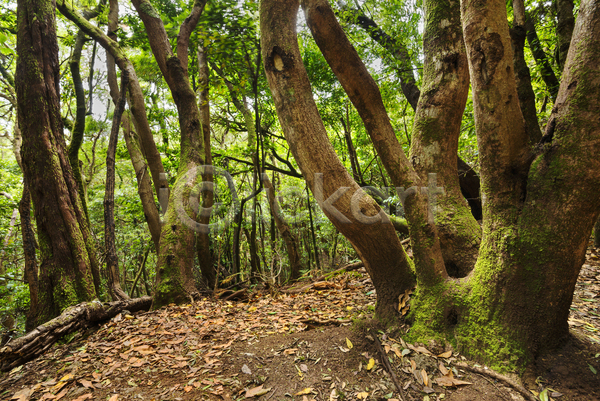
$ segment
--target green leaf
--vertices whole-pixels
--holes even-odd
[[[548,401],[549,399],[548,393],[548,389],[544,389],[539,395],[539,399],[542,401]]]
[[[597,371],[592,365],[588,364],[589,368],[595,376],[597,373]]]

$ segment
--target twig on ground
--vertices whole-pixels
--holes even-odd
[[[403,394],[402,388],[399,383],[396,375],[382,347],[377,335],[373,336],[376,345],[381,357],[382,362],[390,375],[394,384],[398,391],[400,400],[403,401],[405,400]]]

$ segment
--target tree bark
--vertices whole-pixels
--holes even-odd
[[[283,131],[302,173],[324,212],[340,232],[348,238],[358,252],[372,278],[378,297],[376,312],[381,319],[391,319],[398,314],[394,307],[399,295],[412,286],[414,282],[408,259],[391,224],[381,222],[380,207],[370,198],[366,197],[338,159],[328,137],[313,99],[306,71],[303,66],[296,35],[296,20],[299,5],[297,0],[274,1],[264,0],[260,6],[261,42],[265,70]]]
[[[559,71],[562,73],[568,53],[575,23],[575,19],[573,14],[574,4],[573,0],[556,0],[555,5],[556,5],[557,21],[556,33],[557,37],[557,63],[559,67]]]
[[[98,301],[82,303],[68,308],[59,316],[39,326],[25,335],[10,342],[0,349],[0,371],[7,372],[23,364],[36,358],[44,353],[56,342],[66,335],[88,327],[116,316],[123,310],[134,312],[150,309],[151,297],[138,298],[107,303],[102,303]]]
[[[274,187],[269,179],[267,174],[263,172],[262,176],[263,186],[267,194],[267,198],[271,214],[273,218],[278,231],[285,243],[290,266],[290,280],[296,280],[300,277],[300,273],[302,269],[301,259],[298,250],[298,240],[283,217],[280,207],[274,192]]]
[[[423,44],[425,56],[423,74],[423,89],[415,115],[410,156],[412,164],[420,178],[435,172],[436,186],[443,187],[445,194],[436,198],[437,205],[435,219],[440,239],[445,266],[449,275],[456,278],[465,277],[470,273],[475,264],[481,239],[481,229],[470,209],[461,191],[456,160],[460,160],[458,156],[458,144],[463,114],[469,92],[469,73],[465,47],[460,22],[460,7],[458,2],[428,0],[424,2],[425,14],[425,26]]]
[[[91,24],[66,1],[62,0],[56,0],[56,5],[58,9],[66,18],[70,20],[84,32],[95,40],[109,53],[114,57],[115,61],[121,70],[125,70],[129,73],[128,101],[131,111],[134,117],[133,122],[139,135],[142,146],[144,156],[148,163],[156,193],[159,194],[161,189],[168,191],[168,186],[165,178],[165,173],[161,158],[154,141],[153,134],[149,126],[145,107],[144,96],[132,64],[118,44],[106,35],[98,28]]]
[[[418,292],[413,306],[421,312],[412,312],[416,322],[411,330],[414,335],[444,331],[472,356],[502,369],[522,366],[545,351],[558,346],[568,333],[568,316],[576,281],[584,259],[590,233],[600,210],[600,195],[597,190],[600,183],[600,161],[597,157],[600,146],[600,122],[596,117],[600,96],[600,87],[589,83],[599,80],[600,38],[595,34],[600,28],[600,5],[594,1],[582,1],[562,84],[545,135],[532,163],[522,163],[521,150],[527,140],[519,126],[519,110],[516,106],[515,85],[510,67],[513,59],[506,24],[505,3],[500,0],[487,2],[485,10],[468,1],[462,1],[463,27],[471,70],[484,197],[484,235],[474,273],[459,286],[449,281],[429,295]],[[431,313],[432,304],[441,310],[437,317]],[[519,173],[523,166],[527,168],[524,174]]]
[[[28,181],[24,179],[22,197],[19,203],[19,211],[21,223],[21,230],[23,242],[24,260],[24,277],[28,284],[30,301],[26,321],[26,331],[32,330],[35,326],[37,319],[39,305],[39,291],[38,268],[36,253],[36,243],[35,234],[33,230],[31,219],[31,198]]]
[[[425,181],[415,172],[398,141],[384,106],[379,89],[352,45],[347,38],[336,19],[334,14],[326,0],[303,0],[302,4],[305,11],[307,22],[315,41],[363,120],[366,129],[394,185],[402,191],[407,188],[423,188]],[[417,270],[417,279],[434,282],[447,276],[438,233],[429,209],[426,196],[419,191],[412,189],[411,195],[401,196],[411,235],[413,253],[417,262],[423,264],[422,268]],[[389,218],[384,221],[389,224]]]
[[[200,116],[205,153],[205,164],[211,167],[212,163],[210,128],[209,69],[205,50],[202,46],[198,46],[198,70],[199,92],[199,102]],[[198,256],[201,272],[209,288],[215,288],[215,284],[217,279],[210,247],[210,237],[209,232],[201,232],[197,234],[197,240]],[[202,191],[203,207],[203,211],[199,217],[200,224],[208,225],[210,222],[210,215],[214,200],[214,194],[212,190],[205,190],[204,187]],[[203,176],[203,186],[213,186],[213,174],[208,173]]]
[[[122,115],[125,107],[126,99],[126,89],[128,82],[127,72],[123,70],[121,78],[121,97],[115,105],[111,130],[107,151],[106,166],[106,177],[104,203],[104,226],[106,259],[106,265],[108,276],[109,291],[113,300],[124,300],[129,298],[126,292],[121,288],[119,276],[118,259],[115,241],[114,200],[115,176],[116,151]]]
[[[513,26],[510,31],[513,54],[513,59],[515,75],[520,106],[526,125],[526,129],[529,135],[529,147],[531,148],[539,142],[542,136],[541,130],[539,124],[535,102],[535,94],[532,87],[531,80],[530,71],[525,60],[524,48],[526,37],[526,32],[525,23],[526,19],[524,1],[522,0],[513,0],[513,9],[514,19]]]
[[[205,158],[204,139],[202,133],[200,114],[195,93],[188,79],[188,50],[189,36],[196,25],[207,0],[196,0],[190,14],[181,25],[177,42],[177,55],[173,53],[163,22],[158,13],[147,0],[132,0],[133,5],[144,25],[154,57],[170,90],[178,111],[181,134],[180,141],[180,157],[178,174],[173,192],[169,199],[169,205],[161,233],[159,257],[156,275],[156,284],[153,308],[157,308],[170,303],[187,301],[197,295],[193,273],[195,254],[195,234],[193,230],[198,229],[197,211],[192,208],[189,201],[193,189],[198,185],[200,178],[205,172],[203,168]]]
[[[53,2],[45,0],[18,1],[17,18],[18,22],[17,51],[19,56],[17,65],[16,88],[18,103],[19,124],[23,132],[22,154],[25,180],[29,183],[33,202],[41,250],[38,323],[44,322],[58,315],[67,307],[83,301],[90,301],[100,294],[100,281],[93,241],[81,203],[76,182],[67,156],[59,104],[59,65]]]

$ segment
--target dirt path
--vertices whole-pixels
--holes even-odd
[[[405,344],[400,337],[403,328],[381,333],[369,320],[375,300],[374,291],[365,272],[354,272],[338,276],[314,289],[299,294],[255,294],[248,302],[231,302],[204,300],[191,305],[175,306],[134,316],[119,316],[86,337],[75,338],[68,344],[57,346],[43,357],[0,377],[0,400],[241,400],[247,397],[263,400],[394,400],[401,396],[382,360],[375,340],[379,340],[406,400],[497,401],[524,400],[517,391],[491,377],[464,370],[458,364],[468,362],[460,354],[429,344]],[[596,254],[590,252],[578,283],[570,320],[573,335],[561,350],[538,361],[536,368],[525,376],[525,387],[538,393],[545,389],[549,399],[588,401],[600,400],[600,265]],[[360,324],[346,323],[357,318]]]

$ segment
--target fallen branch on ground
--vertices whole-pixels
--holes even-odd
[[[340,325],[349,323],[352,321],[349,319],[332,319],[322,320],[314,318],[311,318],[307,319],[301,319],[298,321],[307,325]]]
[[[327,279],[339,273],[352,271],[357,270],[364,266],[364,263],[361,261],[347,265],[318,277],[311,283],[301,287],[297,288],[292,288],[288,290],[282,290],[281,292],[286,294],[301,293],[306,291],[316,286],[317,287]]]
[[[0,349],[0,371],[6,372],[36,358],[44,353],[57,341],[64,336],[95,324],[109,319],[117,315],[124,309],[133,312],[150,309],[152,298],[147,296],[140,298],[104,303],[98,301],[82,303],[68,308],[59,316],[43,324],[21,337],[14,339]]]
[[[377,335],[375,335],[374,340],[380,354],[381,360],[391,377],[394,384],[397,389],[399,395],[400,401],[404,401],[404,398],[402,388],[399,383],[396,375],[382,347]]]
[[[524,397],[526,400],[535,401],[539,400],[531,394],[526,388],[515,382],[509,378],[494,371],[487,369],[480,368],[471,366],[465,363],[457,363],[456,366],[460,368],[471,372],[490,377],[503,383],[511,387]]]

